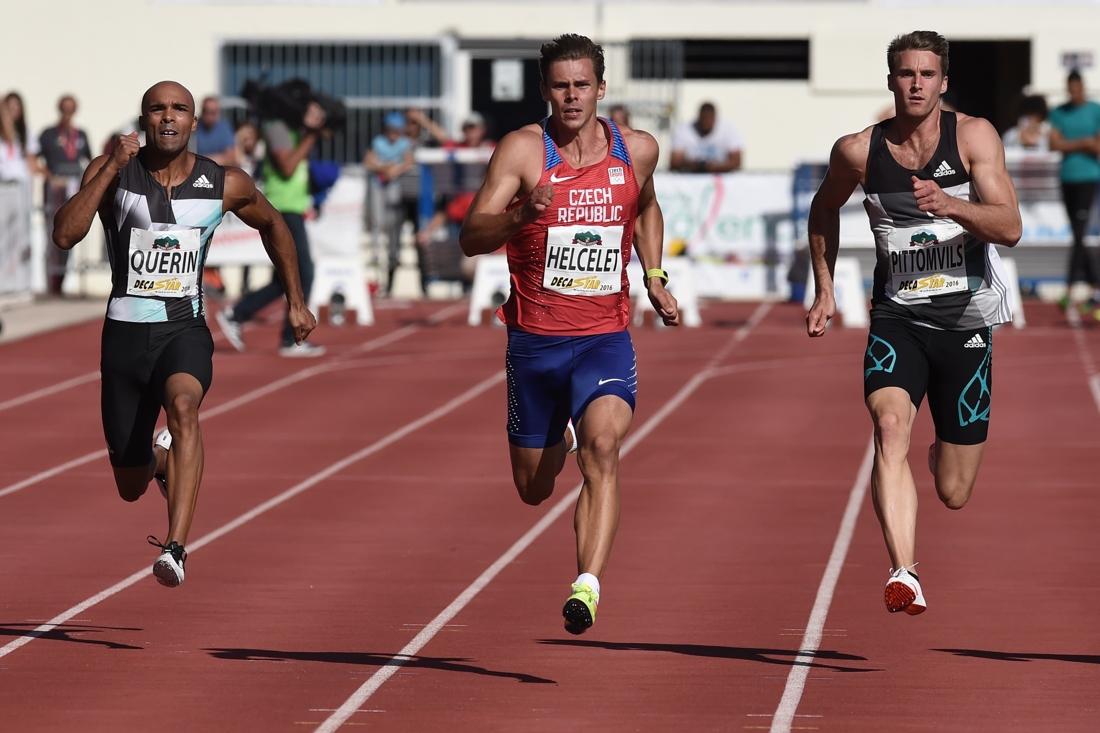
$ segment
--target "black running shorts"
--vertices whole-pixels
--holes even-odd
[[[191,374],[200,382],[205,396],[212,381],[213,340],[204,319],[151,323],[126,322],[106,318],[102,334],[101,371],[102,379],[101,404],[103,426],[111,464],[117,467],[147,466],[151,461],[153,432],[164,401],[164,388],[169,376],[179,373]]]
[[[990,412],[992,377],[992,327],[961,331],[937,330],[891,317],[872,320],[864,362],[864,398],[885,387],[898,387],[907,391],[914,406],[918,408],[926,393],[938,438],[949,443],[965,445],[981,444],[986,440]]]

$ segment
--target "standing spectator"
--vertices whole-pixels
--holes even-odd
[[[310,102],[299,126],[295,129],[282,120],[270,121],[264,131],[268,154],[263,167],[264,194],[273,207],[281,213],[294,239],[304,299],[308,304],[314,272],[303,215],[311,205],[308,156],[321,135],[326,118],[323,108],[315,102]],[[253,318],[259,311],[283,295],[284,288],[276,273],[271,282],[241,299],[234,307],[218,310],[216,320],[229,342],[239,351],[243,351],[242,325]],[[288,314],[282,332],[280,355],[290,357],[316,357],[325,354],[325,348],[304,342],[295,345],[295,333]]]
[[[8,93],[0,108],[0,292],[25,292],[32,286],[29,263],[31,258],[30,239],[31,188],[32,176],[40,170],[37,161],[38,147],[36,137],[28,134],[23,112],[22,99],[16,92]]]
[[[1051,114],[1050,150],[1063,153],[1060,175],[1064,202],[1069,219],[1073,238],[1067,278],[1068,292],[1062,303],[1067,308],[1071,306],[1073,285],[1078,282],[1086,282],[1093,287],[1092,297],[1079,305],[1082,312],[1094,311],[1100,315],[1100,272],[1093,252],[1085,246],[1084,241],[1100,179],[1100,105],[1087,99],[1083,80],[1079,72],[1073,71],[1067,77],[1068,102],[1054,109]]]
[[[203,99],[199,120],[193,135],[195,143],[195,153],[209,158],[220,165],[227,166],[238,166],[235,137],[232,125],[220,115],[220,101],[215,97],[209,96]]]
[[[234,136],[235,140],[237,165],[243,169],[252,179],[261,179],[261,168],[266,152],[266,146],[260,135],[259,131],[254,124],[246,122],[238,127]]]
[[[739,132],[730,124],[717,119],[715,105],[708,102],[701,105],[697,120],[680,126],[673,133],[671,145],[671,168],[678,171],[719,173],[737,170],[741,167],[743,140]]]
[[[55,214],[79,189],[84,170],[91,158],[90,146],[85,132],[73,126],[72,121],[78,107],[74,96],[65,95],[58,101],[59,121],[55,126],[45,129],[40,136],[40,153],[47,171],[44,188],[44,213],[46,225],[46,266],[48,290],[51,296],[60,296],[70,252],[53,244],[53,224]]]
[[[383,133],[376,136],[372,141],[364,162],[368,171],[374,174],[371,179],[372,218],[375,223],[375,235],[385,226],[387,237],[387,267],[386,294],[392,294],[393,282],[399,259],[401,230],[408,215],[403,199],[400,178],[414,167],[413,144],[405,133],[407,125],[406,116],[398,112],[391,112],[383,119]],[[411,212],[414,225],[418,217],[415,206]]]
[[[462,148],[495,148],[496,142],[489,138],[486,124],[483,115],[476,111],[471,111],[463,121],[462,128],[463,138],[456,143],[452,143],[453,147]]]
[[[1041,95],[1025,96],[1020,105],[1020,112],[1017,125],[1006,131],[1001,140],[1006,150],[1013,149],[1040,152],[1047,152],[1049,148],[1049,137],[1051,126],[1047,121],[1048,115],[1048,108],[1045,98]]]
[[[616,104],[611,107],[608,117],[618,128],[630,127],[630,117],[629,110],[624,106],[620,104]]]

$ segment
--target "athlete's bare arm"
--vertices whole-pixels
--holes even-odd
[[[301,344],[316,325],[316,320],[306,306],[299,276],[296,251],[292,236],[283,218],[257,189],[251,178],[238,168],[226,168],[223,200],[223,211],[232,211],[245,223],[258,230],[267,253],[277,272],[286,294],[289,310],[288,318],[294,330],[296,344]]]
[[[933,180],[921,180],[913,177],[914,194],[920,209],[936,215],[953,219],[979,240],[1011,247],[1019,241],[1022,233],[1022,225],[1015,188],[1007,171],[1002,143],[993,126],[984,119],[958,114],[957,136],[960,153],[964,163],[969,165],[969,173],[978,201],[972,202],[950,196]]]
[[[52,241],[60,248],[68,251],[87,236],[96,213],[110,206],[111,202],[107,193],[113,189],[119,173],[139,151],[138,132],[128,135],[118,135],[115,147],[110,155],[99,156],[91,161],[83,176],[80,190],[56,212]]]
[[[808,238],[815,283],[815,300],[807,316],[808,335],[812,337],[824,336],[827,323],[836,313],[833,284],[833,274],[839,245],[840,211],[857,186],[864,183],[872,127],[861,132],[840,138],[831,151],[829,168],[822,183],[811,204],[808,222]]]
[[[544,152],[542,130],[540,125],[529,125],[505,136],[492,155],[483,184],[475,196],[460,232],[459,243],[464,253],[468,256],[491,253],[500,248],[523,227],[535,221],[553,200],[553,186],[549,184],[537,187],[541,174],[540,166]],[[523,205],[508,211],[508,206],[515,200],[524,196],[530,193]]]
[[[622,127],[620,131],[628,148],[639,187],[638,212],[634,230],[634,248],[638,255],[643,272],[653,268],[660,269],[662,265],[664,230],[663,214],[656,198],[652,176],[659,156],[658,144],[652,136],[647,133]],[[679,325],[679,316],[677,302],[660,278],[650,278],[646,284],[649,298],[665,324],[671,326]]]

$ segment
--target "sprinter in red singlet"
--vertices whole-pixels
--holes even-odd
[[[507,135],[493,154],[484,182],[471,207],[459,239],[466,256],[492,252],[506,244],[511,278],[511,295],[498,314],[507,325],[508,428],[513,479],[523,501],[536,506],[550,497],[568,453],[576,451],[584,481],[575,514],[579,576],[563,609],[566,631],[580,635],[594,622],[600,587],[619,519],[618,454],[632,421],[638,377],[629,333],[629,286],[625,269],[634,249],[642,262],[649,298],[667,326],[680,323],[676,301],[665,288],[667,274],[661,269],[663,218],[654,193],[652,175],[658,159],[658,146],[650,134],[619,127],[595,114],[605,91],[603,49],[584,36],[566,34],[542,46],[540,55],[541,91],[552,110],[549,118]]]

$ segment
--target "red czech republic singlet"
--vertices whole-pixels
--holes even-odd
[[[612,136],[607,156],[600,162],[577,170],[565,162],[547,130],[548,120],[543,121],[545,151],[544,170],[537,185],[554,185],[554,200],[536,221],[522,228],[506,244],[512,288],[509,299],[499,313],[507,325],[538,335],[580,336],[610,333],[625,330],[629,322],[629,286],[626,270],[631,254],[638,207],[639,189],[625,142],[616,126],[607,119],[598,118]],[[524,199],[510,205],[509,210],[522,205]]]

